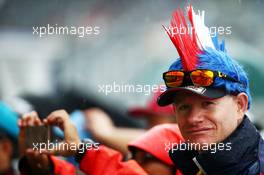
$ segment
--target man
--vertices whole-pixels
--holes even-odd
[[[165,28],[170,38],[178,51],[180,58],[171,65],[168,71],[163,74],[163,78],[168,89],[159,97],[158,102],[160,106],[165,106],[170,104],[174,104],[176,114],[177,123],[186,143],[176,146],[170,150],[170,156],[178,169],[184,174],[206,174],[237,175],[248,174],[252,175],[264,173],[264,144],[263,140],[258,132],[245,114],[250,107],[251,99],[247,75],[241,66],[227,54],[223,41],[220,45],[215,37],[211,39],[208,28],[203,23],[204,13],[195,14],[191,6],[188,9],[188,15],[192,28],[192,35],[187,32],[176,32],[181,27],[187,29],[187,23],[180,8],[174,13],[170,28]]]

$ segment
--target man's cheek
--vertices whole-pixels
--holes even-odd
[[[181,133],[184,139],[186,140],[190,139],[190,134],[183,129],[182,129],[179,127]]]
[[[182,134],[184,133],[184,125],[180,122],[182,121],[177,120],[177,122],[179,129]]]

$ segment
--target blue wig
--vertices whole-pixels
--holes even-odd
[[[198,55],[199,60],[198,65],[197,63],[196,69],[207,69],[217,71],[219,71],[237,80],[242,83],[235,82],[228,80],[222,78],[216,77],[213,87],[220,88],[224,88],[227,92],[229,94],[236,95],[242,92],[246,93],[248,97],[248,108],[249,110],[252,98],[250,92],[249,85],[249,81],[246,73],[243,68],[237,61],[233,59],[227,54],[224,41],[223,40],[221,44],[218,43],[218,39],[216,35],[215,37],[211,38],[216,49],[208,48],[204,49],[202,54]],[[181,60],[183,59],[178,59],[170,66],[169,70],[183,70],[182,62]]]
[[[181,58],[177,60],[170,66],[169,70],[180,70],[191,71],[197,69],[207,69],[215,71],[219,71],[239,81],[240,82],[236,82],[221,78],[217,77],[214,82],[213,87],[225,89],[228,94],[236,95],[242,92],[246,93],[248,97],[248,110],[250,107],[251,101],[251,97],[249,87],[249,81],[246,73],[238,62],[233,59],[227,54],[224,41],[219,44],[217,34],[215,37],[211,37],[208,27],[205,26],[204,21],[204,11],[195,13],[191,5],[187,8],[188,21],[185,17],[181,9],[176,10],[173,14],[170,28],[165,28],[166,31],[177,50],[180,57]],[[180,26],[187,28],[187,24],[189,19],[192,29],[192,33],[186,32],[181,33],[175,32],[174,28],[178,28]]]

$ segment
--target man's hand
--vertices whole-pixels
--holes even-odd
[[[86,120],[86,129],[90,131],[93,136],[96,140],[104,142],[105,138],[107,138],[110,136],[112,136],[114,131],[116,127],[115,128],[114,124],[109,115],[108,116],[105,112],[98,108],[92,108],[84,111],[85,116]]]
[[[77,149],[81,142],[76,128],[73,123],[69,120],[69,116],[67,112],[64,110],[58,110],[53,112],[47,117],[47,118],[43,120],[44,123],[50,125],[55,125],[59,127],[64,133],[64,135],[65,143],[60,143],[59,149],[53,150],[49,150],[42,152],[44,153],[57,155],[66,156],[75,156],[78,150]],[[68,144],[68,146],[65,146],[65,144]]]
[[[128,128],[116,127],[111,119],[111,117],[105,113],[105,112],[98,108],[94,108],[83,111],[85,115],[86,121],[86,127],[91,133],[95,139],[105,145],[115,149],[121,152],[125,155],[128,153],[127,144],[145,132],[145,130],[140,129]]]
[[[36,126],[41,125],[43,124],[39,118],[37,113],[34,110],[33,112],[24,114],[21,119],[18,120],[18,125],[20,129],[18,141],[19,143],[19,149],[20,157],[26,156],[27,159],[30,166],[33,170],[37,170],[42,169],[48,170],[50,166],[50,164],[48,156],[40,153],[31,149],[26,149],[26,144],[25,139],[26,137],[25,132],[25,128],[29,126]]]

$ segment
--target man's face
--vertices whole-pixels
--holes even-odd
[[[12,148],[11,141],[7,139],[2,139],[4,140],[0,140],[0,156],[1,154],[0,159],[0,174],[5,172],[10,168],[11,164],[10,161],[11,163],[12,153]]]
[[[176,118],[181,132],[186,141],[190,141],[192,143],[197,143],[201,144],[206,143],[208,144],[213,143],[218,143],[222,141],[226,138],[235,130],[238,125],[238,121],[242,119],[243,116],[238,112],[238,106],[237,101],[235,96],[231,96],[227,95],[221,98],[210,100],[194,94],[186,92],[179,92],[175,98],[175,106]]]

